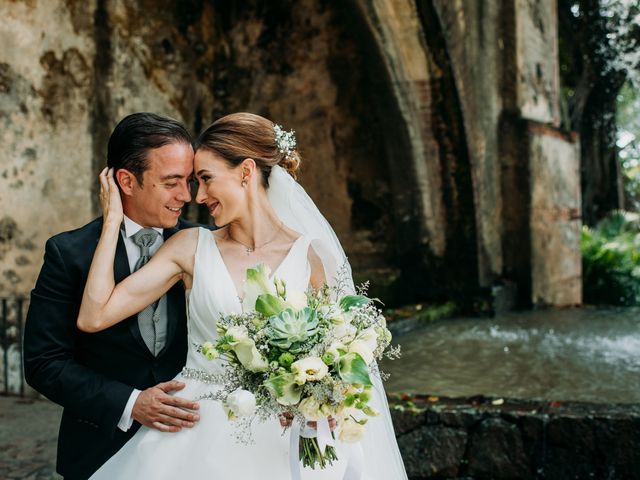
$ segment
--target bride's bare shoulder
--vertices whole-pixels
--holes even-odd
[[[165,242],[161,250],[165,250],[167,254],[176,259],[192,259],[195,254],[199,235],[199,227],[183,229],[175,233],[167,240]]]

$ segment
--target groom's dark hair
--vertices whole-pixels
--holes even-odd
[[[120,169],[125,169],[131,172],[136,178],[139,184],[142,185],[144,171],[148,169],[147,151],[173,143],[192,144],[192,137],[183,124],[173,119],[148,112],[140,112],[128,115],[119,122],[113,131],[108,142],[107,157],[107,167],[114,168],[114,172]]]

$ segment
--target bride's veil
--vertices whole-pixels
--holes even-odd
[[[350,266],[345,253],[333,229],[303,188],[281,167],[276,165],[272,168],[269,178],[268,198],[277,215],[285,225],[311,239],[311,245],[322,261],[328,285],[334,286],[338,281],[345,294],[355,292]],[[368,422],[365,436],[361,442],[361,446],[366,455],[364,470],[370,474],[375,472],[375,478],[396,479],[407,478],[402,460],[397,445],[385,392],[380,378],[376,371],[371,375],[375,392],[370,404],[380,412],[380,416],[373,418]],[[365,479],[371,475],[365,475]]]

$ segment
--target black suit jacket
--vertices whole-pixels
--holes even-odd
[[[153,356],[145,345],[140,333],[136,315],[101,332],[91,334],[83,333],[76,328],[76,321],[90,264],[102,229],[102,218],[98,218],[81,228],[56,235],[47,241],[43,266],[32,294],[25,327],[24,354],[26,380],[34,388],[53,401],[64,407],[58,439],[57,471],[67,479],[86,479],[131,438],[140,426],[136,421],[126,434],[117,425],[134,387],[142,390],[172,378],[183,368],[187,350],[184,290],[179,282],[167,294],[168,331],[166,347],[157,357]],[[115,279],[118,283],[130,273],[124,241],[119,237],[114,267]],[[180,229],[194,226],[180,220],[176,228],[164,230],[164,240]]]

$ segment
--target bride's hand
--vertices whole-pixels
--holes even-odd
[[[329,416],[327,418],[330,430],[331,431],[333,432],[337,425],[337,422],[333,417]],[[308,421],[306,425],[314,429],[317,429],[317,422],[315,421]]]
[[[289,412],[284,412],[279,416],[281,427],[288,428],[292,424],[294,416]],[[337,425],[337,421],[333,417],[329,416],[328,419],[330,430],[333,432]],[[312,428],[317,429],[317,421],[308,421],[307,425]]]
[[[99,178],[101,187],[100,192],[100,200],[103,213],[104,224],[114,224],[119,227],[123,220],[123,209],[119,190],[114,179],[114,172],[113,168],[106,168],[100,173]]]

